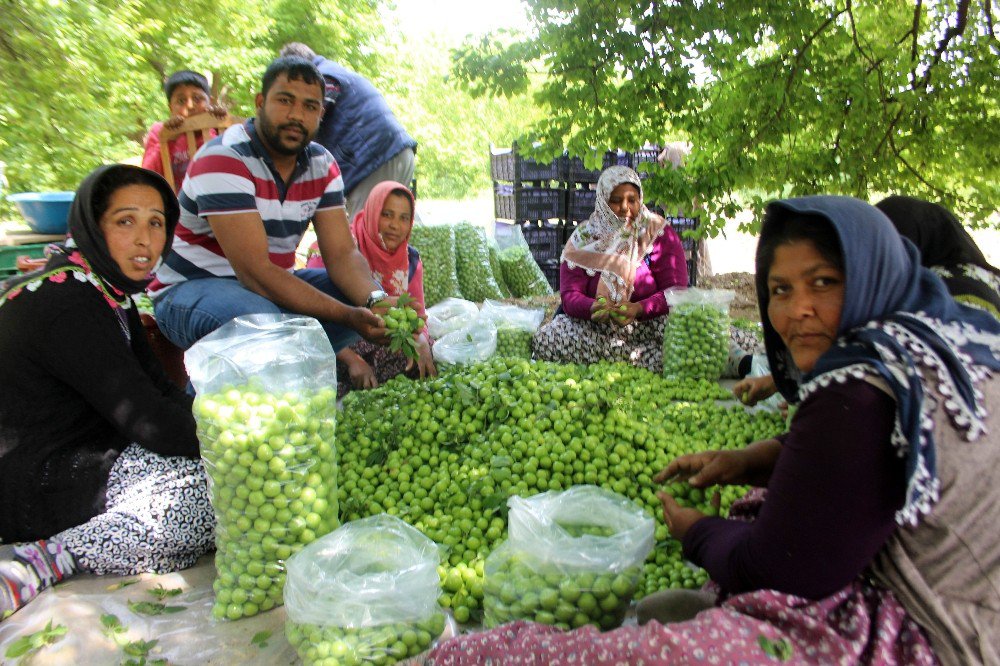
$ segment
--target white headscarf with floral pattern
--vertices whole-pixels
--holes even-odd
[[[640,202],[642,202],[642,187],[639,174],[631,168],[623,166],[612,166],[602,172],[597,183],[595,211],[585,223],[580,225],[566,244],[560,259],[572,268],[584,268],[590,276],[600,271],[601,277],[596,296],[605,296],[614,304],[626,302],[631,298],[637,268],[656,239],[663,234],[666,223],[663,218],[649,211],[643,202],[636,218],[629,222],[617,216],[611,209],[608,201],[613,190],[621,184],[632,184],[638,189]]]

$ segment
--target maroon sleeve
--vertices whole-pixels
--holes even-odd
[[[766,588],[817,600],[844,587],[867,567],[896,527],[894,516],[906,493],[903,463],[896,455],[890,442],[896,405],[891,397],[863,380],[852,380],[820,390],[804,401],[795,416],[768,484],[767,497],[755,523],[744,523],[717,518],[705,518],[695,523],[684,537],[684,555],[707,570],[711,578],[730,594]]]
[[[560,292],[563,311],[568,315],[575,318],[587,320],[591,319],[591,308],[595,300],[594,294],[589,291],[590,278],[584,268],[570,268],[566,262],[560,262]]]
[[[664,234],[655,240],[649,256],[649,271],[655,282],[657,290],[650,296],[640,301],[643,307],[642,319],[651,319],[666,314],[669,309],[663,291],[671,287],[688,287],[688,275],[686,258],[680,239],[675,231],[669,225],[664,228]]]

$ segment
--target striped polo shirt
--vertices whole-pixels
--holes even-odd
[[[343,179],[337,162],[325,148],[313,141],[299,154],[290,182],[286,185],[279,176],[250,119],[243,124],[233,126],[201,148],[190,164],[179,195],[181,213],[170,253],[158,269],[149,290],[154,296],[175,284],[188,280],[211,277],[235,277],[235,272],[216,239],[207,220],[209,216],[258,212],[267,235],[270,261],[290,271],[294,266],[295,251],[316,211],[344,207]]]

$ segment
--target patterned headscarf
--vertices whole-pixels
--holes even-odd
[[[368,261],[373,277],[390,296],[398,296],[408,290],[408,273],[409,267],[408,242],[411,234],[406,235],[394,252],[390,253],[386,248],[379,232],[379,222],[385,202],[390,194],[401,193],[409,200],[411,207],[411,232],[412,230],[412,214],[415,210],[415,203],[413,195],[405,185],[394,181],[384,181],[377,184],[371,191],[362,210],[355,214],[351,224],[351,230],[361,253]]]
[[[756,267],[759,308],[763,314],[768,310],[767,266],[762,265],[761,248],[782,223],[792,224],[802,215],[823,218],[833,226],[841,245],[845,276],[845,291],[837,341],[818,361],[811,372],[800,378],[788,349],[765,316],[763,326],[768,356],[777,386],[788,400],[802,399],[829,384],[872,375],[885,381],[896,398],[896,416],[892,442],[906,461],[907,491],[905,506],[896,514],[897,522],[915,524],[939,498],[940,484],[937,477],[932,398],[929,389],[933,388],[943,396],[951,425],[970,442],[985,434],[983,395],[975,386],[1000,368],[1000,322],[986,313],[956,303],[939,277],[921,265],[918,248],[898,234],[886,216],[869,204],[849,197],[816,196],[776,201],[769,204],[762,229]]]
[[[952,212],[938,204],[907,196],[893,195],[875,205],[887,216],[901,235],[914,243],[920,252],[922,264],[941,276],[952,295],[959,298],[971,297],[973,305],[977,302],[988,305],[996,316],[1000,316],[1000,271],[989,263],[966,229]]]
[[[608,200],[613,190],[621,184],[633,184],[638,190],[640,203],[643,199],[641,181],[637,172],[625,166],[612,166],[601,173],[597,185],[595,211],[586,222],[578,227],[567,243],[560,259],[572,268],[581,267],[591,276],[600,271],[601,277],[596,296],[606,296],[613,304],[628,302],[633,292],[636,270],[656,238],[663,234],[666,223],[663,218],[650,212],[642,202],[636,220],[628,224],[611,210]]]
[[[55,251],[43,268],[7,280],[0,288],[0,297],[7,297],[24,286],[61,272],[76,271],[84,273],[93,284],[101,289],[112,304],[118,302],[128,308],[128,300],[124,296],[143,292],[152,279],[152,275],[142,280],[134,280],[126,276],[109,252],[100,224],[100,216],[95,209],[95,201],[98,190],[110,186],[112,191],[123,185],[132,184],[146,185],[157,189],[163,199],[166,227],[166,241],[160,261],[169,253],[179,216],[179,207],[176,197],[167,182],[157,173],[131,165],[115,164],[98,167],[83,180],[78,188],[69,212],[68,225],[69,236],[64,244],[55,246]]]

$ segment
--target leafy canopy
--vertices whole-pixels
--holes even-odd
[[[1000,45],[996,37],[998,14],[993,2],[898,0],[743,0],[686,2],[599,0],[528,0],[535,35],[513,40],[506,33],[468,42],[453,52],[454,70],[474,94],[523,94],[533,71],[546,75],[535,100],[553,111],[526,130],[524,135],[545,145],[543,158],[565,149],[588,158],[590,146],[633,149],[646,142],[689,141],[694,148],[683,169],[657,168],[647,187],[651,196],[670,207],[688,208],[697,201],[710,217],[709,233],[717,233],[721,220],[746,204],[758,209],[771,197],[834,192],[866,198],[897,191],[947,204],[977,224],[997,209],[1000,130]]]
[[[0,160],[6,162],[9,191],[72,189],[97,165],[141,156],[143,136],[154,120],[167,118],[168,110],[161,86],[164,78],[177,69],[195,69],[212,78],[212,72],[218,72],[234,115],[253,116],[253,101],[263,69],[286,41],[310,43],[327,56],[350,64],[353,69],[371,75],[380,64],[372,45],[383,33],[377,0],[343,0],[334,4],[315,0],[189,0],[168,5],[158,0],[103,0],[54,2],[47,0],[0,0]]]

